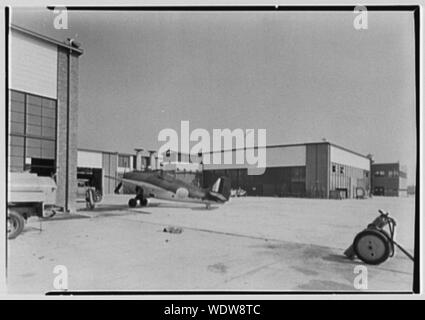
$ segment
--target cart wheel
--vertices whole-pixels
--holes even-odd
[[[131,198],[128,203],[128,206],[131,208],[133,208],[137,206],[137,199],[133,198]]]
[[[18,213],[14,211],[9,211],[8,214],[7,221],[7,225],[8,239],[13,239],[15,238],[23,231],[25,222],[23,217]]]
[[[368,229],[359,233],[355,238],[353,244],[354,250],[359,259],[368,264],[376,265],[381,263],[387,260],[390,254],[390,246],[389,239],[381,232],[377,230],[372,230]]]

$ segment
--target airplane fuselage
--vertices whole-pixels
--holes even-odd
[[[200,188],[175,178],[166,172],[158,171],[151,172],[139,171],[134,171],[125,173],[122,179],[123,183],[133,191],[132,193],[139,193],[141,187],[143,190],[143,198],[155,198],[163,200],[208,204],[217,203],[221,203],[213,199],[209,196],[208,190]]]

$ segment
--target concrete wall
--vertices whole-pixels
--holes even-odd
[[[57,152],[56,156],[57,168],[56,176],[58,188],[57,191],[57,204],[63,206],[71,211],[75,211],[75,206],[77,182],[77,143],[78,121],[78,57],[74,55],[69,56],[69,51],[62,48],[58,48],[57,97]],[[70,70],[70,76],[68,80],[68,62]],[[70,90],[69,99],[69,106],[68,103],[68,85]]]

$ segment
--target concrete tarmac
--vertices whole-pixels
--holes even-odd
[[[55,290],[55,266],[66,266],[68,290],[111,291],[202,291],[224,292],[239,291],[283,292],[296,291],[411,291],[413,283],[413,263],[399,250],[393,258],[378,266],[365,265],[359,260],[350,261],[343,256],[344,250],[352,243],[354,236],[377,216],[379,208],[389,211],[398,222],[396,240],[412,253],[414,246],[414,222],[415,208],[414,198],[392,198],[376,197],[365,200],[335,200],[255,197],[233,198],[229,203],[206,210],[204,205],[165,202],[154,200],[149,207],[131,209],[126,206],[130,196],[122,195],[106,196],[93,212],[86,210],[84,203],[78,203],[79,209],[75,215],[55,217],[49,220],[30,219],[22,235],[8,243],[8,291],[13,294],[42,294]],[[355,288],[356,266],[367,266],[367,289]],[[175,234],[163,231],[168,226],[180,227],[183,232]]]

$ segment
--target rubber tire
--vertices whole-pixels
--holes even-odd
[[[148,200],[146,199],[141,199],[140,202],[140,206],[143,207],[147,206],[148,204]]]
[[[14,239],[22,232],[24,228],[25,222],[24,218],[18,213],[14,211],[10,210],[8,213],[8,217],[7,218],[11,220],[11,223],[16,224],[16,229],[11,232],[8,230],[8,239]]]
[[[354,251],[358,258],[367,264],[376,265],[380,264],[387,260],[390,255],[391,248],[390,247],[389,239],[381,232],[377,230],[367,229],[357,234],[354,240],[353,245]],[[384,245],[384,254],[378,259],[371,260],[366,256],[362,256],[359,252],[358,248],[359,242],[363,236],[372,236],[376,237],[382,241]]]
[[[137,206],[137,199],[135,198],[131,198],[130,200],[129,198],[128,205],[130,208],[133,208]]]

